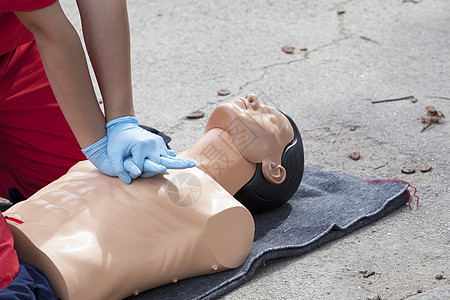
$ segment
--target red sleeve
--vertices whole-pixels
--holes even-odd
[[[38,9],[43,8],[50,5],[57,1],[58,0],[0,0],[0,12],[24,11],[29,11]]]
[[[13,247],[13,237],[10,230],[8,225],[2,214],[0,212],[0,289],[10,284],[14,279],[18,272],[19,268],[19,264],[18,260],[17,255]]]
[[[28,31],[16,17],[13,12],[16,11],[29,11],[43,8],[58,1],[56,0],[0,0],[0,56],[14,49],[19,46],[31,41],[33,38],[32,34]]]
[[[10,12],[0,12],[0,60],[2,55],[10,51],[11,51],[17,47],[33,40],[33,36],[30,31],[27,30],[17,18],[14,13]]]

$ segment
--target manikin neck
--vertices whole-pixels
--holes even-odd
[[[240,153],[227,132],[219,128],[213,128],[207,132],[189,149],[177,155],[177,157],[192,160],[197,163],[196,167],[207,173],[211,177],[233,196],[234,194],[251,179],[256,169],[256,164],[248,161]]]

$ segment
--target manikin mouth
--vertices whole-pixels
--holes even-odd
[[[246,101],[242,100],[244,99],[238,98],[237,98],[244,106],[245,109],[248,109],[248,105],[247,105]]]

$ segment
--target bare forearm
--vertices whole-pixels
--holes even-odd
[[[105,113],[107,121],[124,116],[133,116],[134,112],[132,95],[129,28],[126,3],[126,0],[77,0],[82,20],[85,41],[101,92],[105,106]]]
[[[40,36],[36,41],[40,52],[47,75],[53,91],[64,114],[81,147],[83,148],[92,144],[106,135],[105,126],[105,119],[98,105],[92,85],[82,47],[77,36],[71,38],[67,36],[67,42],[55,41],[44,36]]]
[[[81,43],[75,30],[60,10],[59,3],[38,11],[15,13],[31,31],[35,37],[48,79],[60,107],[74,134],[82,148],[87,147],[105,136],[105,120],[95,96]],[[52,21],[42,23],[42,20],[48,20],[50,17]]]

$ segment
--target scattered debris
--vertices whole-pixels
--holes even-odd
[[[407,168],[402,168],[401,171],[402,173],[407,174],[411,174],[415,173],[415,169],[414,168],[406,167]]]
[[[221,89],[217,92],[219,96],[226,96],[230,94],[230,91],[226,89]]]
[[[434,277],[438,280],[446,279],[445,278],[445,277],[441,274],[439,274]]]
[[[417,293],[423,293],[423,290],[421,289],[419,289],[418,288]]]
[[[432,168],[432,167],[426,164],[424,165],[420,168],[420,171],[423,173],[429,172]]]
[[[354,131],[358,128],[354,127],[349,128],[350,131]]]
[[[367,297],[367,300],[381,300],[381,297],[378,295],[371,295]]]
[[[380,43],[374,40],[364,36],[360,36],[360,38],[367,41],[372,42],[376,44],[380,45]]]
[[[344,10],[338,10],[337,13],[339,15],[345,14],[346,11]]]
[[[417,101],[417,100],[414,95],[409,96],[399,98],[387,99],[386,99],[371,101],[372,104],[382,103],[386,102],[390,102],[406,100],[411,100],[411,102],[416,103]]]
[[[445,118],[445,115],[441,112],[435,109],[434,106],[426,106],[425,109],[427,110],[428,116],[417,118],[419,119],[423,122],[421,123],[426,123],[428,124],[424,125],[421,131],[422,132],[426,130],[428,128],[434,123],[439,123],[439,121],[443,118]]]
[[[358,272],[362,274],[365,274],[369,271],[367,270],[363,269],[365,270],[359,270]]]
[[[450,98],[449,97],[435,96],[428,96],[426,97],[439,99],[446,100],[450,100]]]
[[[307,48],[300,48],[300,51],[307,51]]]
[[[283,51],[287,54],[293,54],[295,48],[293,46],[287,45],[285,45],[281,47],[282,51]]]
[[[387,165],[381,165],[379,166],[374,168],[373,170],[377,170],[386,166]]]
[[[403,0],[404,3],[410,2],[415,4],[420,2],[423,0]]]
[[[197,111],[194,111],[190,113],[185,117],[188,119],[196,119],[203,118],[205,114],[204,112],[200,110],[195,110]]]
[[[361,156],[359,152],[356,151],[348,155],[348,157],[355,161],[360,159]]]
[[[428,112],[433,115],[439,114],[438,113],[438,111],[432,106],[426,106],[425,108],[427,111]]]
[[[366,273],[362,276],[365,278],[369,278],[371,276],[375,275],[375,271],[371,271]]]

